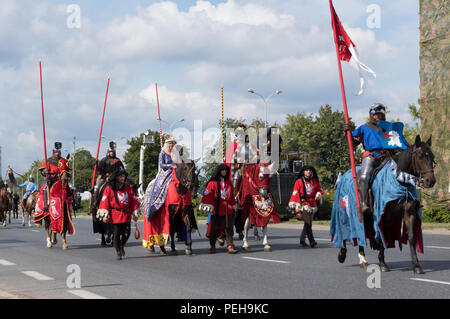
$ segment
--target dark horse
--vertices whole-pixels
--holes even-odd
[[[192,238],[191,234],[193,229],[198,229],[196,222],[191,198],[197,198],[198,182],[198,173],[196,169],[195,161],[191,161],[185,164],[184,160],[181,164],[177,164],[175,173],[179,183],[176,183],[172,180],[171,182],[175,188],[176,192],[178,198],[188,198],[189,204],[187,205],[181,205],[168,203],[169,213],[171,248],[172,252],[176,255],[175,240],[175,233],[177,233],[180,238],[184,236],[186,248],[184,252],[188,255],[192,255]],[[161,247],[161,251],[165,251],[164,247]]]
[[[7,187],[5,183],[3,187],[3,184],[0,188],[0,215],[1,219],[3,222],[3,227],[6,227],[7,219],[7,213],[9,205],[9,199],[7,189]]]
[[[382,216],[383,233],[385,234],[385,240],[388,241],[393,238],[389,238],[390,233],[388,227],[393,224],[396,220],[403,221],[403,229],[407,236],[407,240],[409,244],[414,272],[418,274],[423,274],[424,272],[420,265],[417,257],[416,246],[417,240],[414,230],[420,227],[419,212],[421,205],[419,201],[413,199],[409,197],[398,200],[394,200],[387,203],[385,207],[385,212]],[[436,181],[434,174],[434,167],[435,165],[434,156],[431,150],[431,136],[426,143],[422,141],[418,134],[414,144],[392,158],[397,164],[397,172],[404,172],[415,176],[420,187],[427,188],[432,188]],[[379,251],[378,257],[380,269],[384,272],[391,271],[385,263],[384,246],[381,239],[374,245]],[[366,267],[368,264],[365,258],[364,247],[359,246],[360,267]],[[373,227],[373,216],[370,212],[369,214],[364,215],[364,228]],[[346,256],[345,240],[344,242],[344,248],[341,248],[338,255],[338,262],[344,263]],[[408,186],[408,184],[398,182],[403,186]]]

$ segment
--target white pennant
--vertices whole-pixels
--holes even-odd
[[[363,76],[362,71],[363,70],[370,73],[376,78],[376,76],[375,72],[359,60],[357,49],[352,45],[350,45],[349,48],[350,51],[354,60],[355,61],[358,68],[360,79],[360,90],[356,95],[356,96],[360,96],[363,92],[363,91],[365,80]]]

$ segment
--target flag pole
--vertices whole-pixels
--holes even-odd
[[[156,93],[157,102],[158,118],[159,123],[160,137],[160,143],[161,149],[163,148],[162,135],[161,121],[160,114],[159,99],[158,94],[158,90],[157,83],[155,83]]]
[[[43,94],[42,74],[42,70],[41,61],[39,61],[40,77],[40,83],[41,103],[42,121],[43,129],[43,133],[44,151],[45,167],[48,173],[47,151],[46,148],[46,141],[45,124],[44,113]]]
[[[96,156],[96,160],[94,168],[93,176],[92,180],[92,184],[91,189],[93,189],[94,188],[96,171],[97,167],[98,158],[99,156],[99,152],[101,141],[103,125],[107,99],[108,93],[109,88],[110,78],[108,77],[104,105],[103,111],[101,124],[99,137],[97,151]]]
[[[330,10],[332,17],[332,23],[335,45],[336,49],[337,59],[340,81],[341,90],[343,102],[345,121],[347,125],[350,125],[349,120],[347,105],[345,90],[342,71],[341,62],[339,52],[338,41],[335,28],[336,25],[335,20],[334,12],[332,4],[332,0],[329,0],[330,6]],[[352,174],[354,185],[355,195],[357,208],[358,218],[361,223],[363,220],[362,212],[359,198],[359,194],[357,184],[357,180],[355,160],[354,156],[353,147],[353,143],[351,134],[350,130],[347,130],[346,133],[349,150]]]

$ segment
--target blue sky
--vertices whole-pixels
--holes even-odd
[[[342,109],[342,104],[327,0],[141,1],[59,1],[3,0],[0,15],[0,97],[1,102],[0,133],[3,172],[9,164],[19,171],[26,170],[33,160],[42,158],[42,130],[40,120],[40,107],[38,61],[42,60],[44,71],[44,93],[48,149],[52,148],[54,141],[63,141],[64,149],[73,150],[72,137],[77,136],[77,148],[82,147],[95,153],[107,77],[112,77],[103,134],[108,141],[122,136],[129,138],[147,129],[158,130],[154,83],[158,83],[162,118],[170,122],[185,118],[183,126],[191,131],[195,119],[203,121],[203,128],[216,127],[220,111],[220,86],[225,86],[225,117],[265,118],[264,103],[257,97],[246,92],[250,87],[267,96],[278,88],[284,93],[273,98],[269,106],[269,122],[284,123],[285,115],[300,112],[316,112],[321,105],[330,104],[336,109]],[[411,122],[407,112],[408,103],[416,103],[419,96],[419,2],[408,0],[393,1],[334,0],[334,6],[349,35],[359,50],[360,59],[377,73],[376,80],[366,74],[366,90],[362,97],[353,96],[359,89],[358,72],[345,62],[343,66],[350,115],[357,124],[362,124],[371,103],[380,102],[390,105],[391,117]],[[74,3],[81,7],[81,29],[67,28],[67,6]],[[366,10],[371,3],[380,6],[381,28],[369,28],[366,21],[370,14]],[[123,139],[119,144],[119,156],[127,148]],[[104,143],[101,152],[102,156],[108,145]]]

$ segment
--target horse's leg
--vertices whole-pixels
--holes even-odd
[[[269,244],[268,245],[267,232],[267,225],[266,225],[262,227],[263,239],[264,251],[267,252],[271,252],[271,248]]]
[[[6,227],[7,224],[6,211],[2,212],[1,211],[3,222],[3,227]]]
[[[186,247],[185,251],[186,255],[192,255],[192,245],[191,228],[189,216],[189,212],[187,212],[184,219],[184,222],[186,230],[186,236],[185,241]]]
[[[68,246],[66,240],[66,232],[68,231],[64,230],[62,237],[63,237],[62,242],[62,248],[63,250],[67,250],[68,248]]]
[[[413,267],[414,273],[419,274],[424,274],[424,272],[419,263],[416,250],[416,239],[414,235],[414,225],[416,221],[416,216],[418,215],[407,213],[413,209],[417,212],[416,207],[410,207],[412,206],[408,203],[407,211],[405,213],[405,225],[407,230],[409,246],[410,250]]]
[[[31,221],[32,215],[32,211],[28,211],[28,227],[31,228],[32,226]]]
[[[245,220],[244,231],[243,244],[242,248],[247,251],[251,250],[250,249],[248,246],[248,233],[250,225],[250,217],[247,217],[246,222]]]
[[[254,226],[254,239],[255,241],[259,241],[261,239],[258,233],[258,227]]]
[[[22,225],[24,228],[25,224],[25,219],[26,209],[24,208],[22,208]]]
[[[364,248],[363,246],[359,246],[358,245],[359,249],[358,255],[360,268],[366,268],[368,267],[368,263],[365,257],[365,253]]]
[[[379,260],[379,265],[382,272],[389,272],[390,270],[388,266],[386,265],[385,261],[385,257],[384,253],[385,249],[382,241],[380,237],[378,244],[379,250],[378,258]]]
[[[339,250],[338,257],[337,256],[339,263],[344,263],[344,262],[346,258],[347,249],[346,246],[346,242],[344,239],[343,244],[344,248],[342,248]]]
[[[52,247],[51,234],[51,230],[50,217],[45,217],[47,218],[44,218],[45,229],[46,233],[46,242],[47,242],[46,246],[47,248],[51,248]]]
[[[55,231],[53,234],[52,244],[54,245],[57,244],[58,240],[57,242],[57,234]]]
[[[170,228],[169,226],[170,232],[169,230],[171,241],[171,250],[173,254],[177,254],[176,248],[175,245],[175,233],[177,229],[178,223],[177,214],[176,216],[177,210],[170,210],[169,213],[169,220]]]

